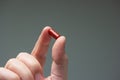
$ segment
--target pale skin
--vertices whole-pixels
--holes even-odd
[[[0,80],[67,80],[67,74],[68,70],[67,72],[68,66],[68,60],[65,50],[65,44],[66,40],[64,36],[60,36],[55,42],[53,45],[52,50],[52,59],[53,61],[51,65],[51,72],[50,76],[46,77],[44,77],[44,69],[43,71],[46,59],[46,57],[49,46],[51,40],[51,36],[48,34],[48,30],[52,28],[48,26],[44,28],[41,33],[31,53],[32,54],[25,53],[27,52],[22,52],[18,54],[16,58],[13,58],[7,61],[6,65],[4,67],[0,67]]]

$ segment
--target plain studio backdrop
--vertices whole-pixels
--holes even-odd
[[[0,3],[0,65],[1,67],[5,65],[6,61],[17,56],[18,53],[22,52],[26,52],[31,53],[33,47],[41,31],[44,27],[48,25],[51,26],[57,31],[63,35],[66,36],[67,40],[66,47],[66,52],[69,58],[68,80],[120,80],[120,1],[118,0],[98,0],[94,1],[88,0],[90,1],[72,0],[54,0],[44,1],[46,0],[33,1],[27,0],[29,1],[23,0],[18,1],[14,0],[1,0]],[[51,61],[51,49],[53,44],[55,40],[53,39],[50,45],[50,46],[47,57],[47,61],[45,67],[45,76],[48,76],[50,72]]]

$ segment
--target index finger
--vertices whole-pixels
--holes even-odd
[[[49,34],[48,35],[48,30],[52,28],[48,26],[46,27],[42,30],[41,34],[38,39],[31,53],[36,59],[40,62],[41,66],[45,66],[44,65],[46,58],[46,54],[48,50],[49,45],[51,38]]]

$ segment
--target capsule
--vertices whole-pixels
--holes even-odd
[[[60,36],[61,35],[52,29],[49,29],[48,32],[48,34],[54,38],[55,39],[59,38]]]

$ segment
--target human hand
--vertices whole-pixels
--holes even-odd
[[[46,59],[46,56],[49,46],[51,38],[52,37],[48,34],[48,30],[52,28],[50,27],[45,27],[42,31],[40,36],[37,41],[33,50],[30,54],[23,52],[19,54],[16,58],[13,58],[9,60],[8,61],[5,66],[5,67],[2,68],[1,66],[0,71],[0,80],[67,80],[67,76],[68,60],[67,55],[65,53],[65,42],[66,40],[64,36],[60,36],[55,42],[52,49],[52,58],[53,60],[51,68],[51,72],[50,76],[46,77],[44,77],[44,69],[43,71],[45,62]]]

